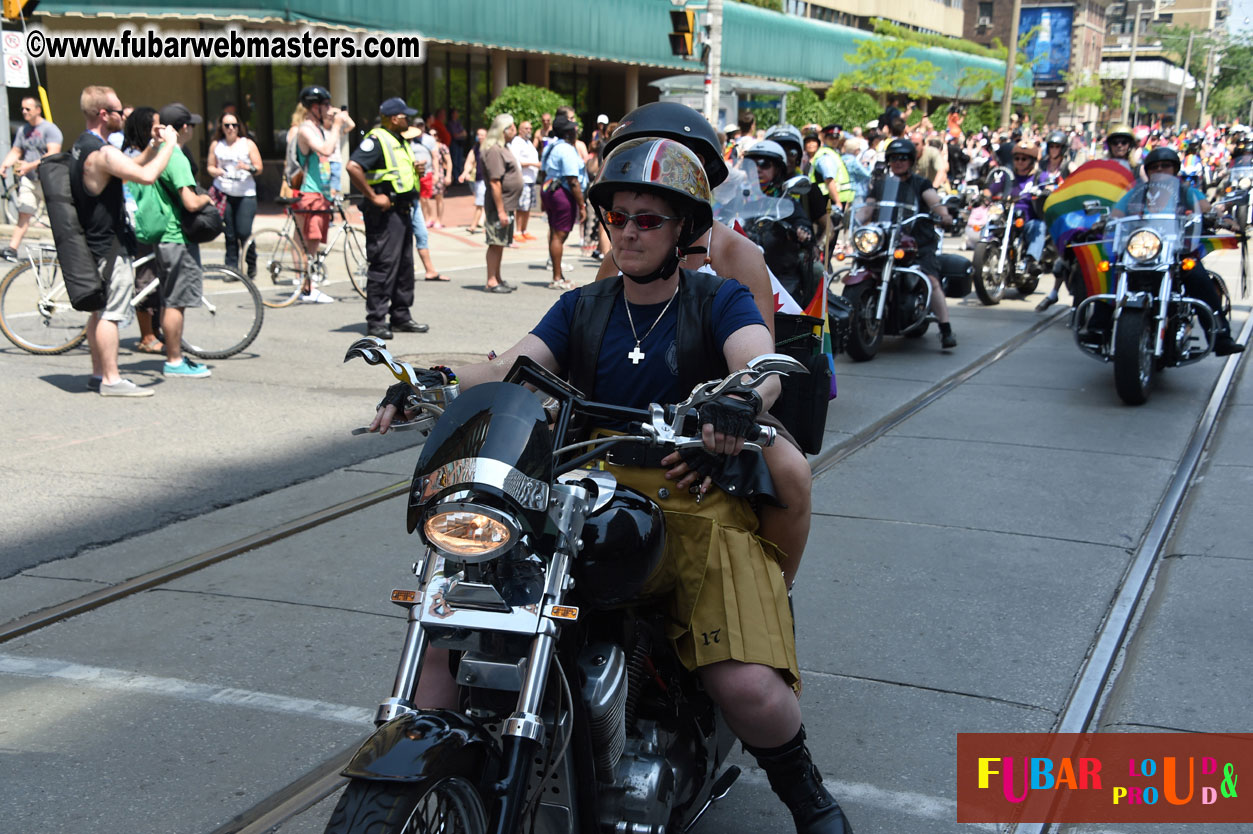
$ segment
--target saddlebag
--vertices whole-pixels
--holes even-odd
[[[834,377],[830,354],[823,353],[821,331],[822,319],[809,316],[775,313],[775,335],[777,352],[796,358],[805,365],[809,373],[783,376],[782,391],[770,411],[796,439],[802,450],[808,454],[816,454],[821,451],[825,430],[828,404],[835,392]]]

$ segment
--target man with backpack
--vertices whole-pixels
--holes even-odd
[[[70,191],[86,241],[104,285],[105,307],[90,314],[87,332],[92,361],[92,376],[87,386],[106,397],[149,397],[154,392],[121,378],[118,368],[119,323],[128,317],[134,281],[135,236],[127,217],[122,186],[123,181],[152,185],[170,161],[177,147],[177,132],[164,126],[139,158],[133,160],[107,142],[108,136],[123,129],[123,112],[119,97],[111,87],[92,85],[83,90],[79,102],[86,121],[86,129],[71,148]]]
[[[177,152],[153,185],[140,186],[136,191],[136,236],[140,242],[152,248],[160,279],[163,304],[161,320],[166,358],[162,373],[168,378],[205,378],[211,375],[211,369],[184,356],[181,348],[185,308],[199,306],[203,291],[203,278],[197,246],[189,243],[183,231],[183,215],[198,211],[211,201],[209,194],[198,194],[190,163],[182,149],[194,134],[194,127],[202,122],[201,115],[191,113],[182,103],[170,103],[159,111],[160,124],[175,129]]]

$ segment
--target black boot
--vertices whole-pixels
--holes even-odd
[[[772,789],[791,811],[798,834],[854,834],[851,826],[845,818],[840,806],[822,784],[822,778],[804,742],[805,734],[803,726],[794,739],[778,748],[762,749],[745,745],[745,749],[754,756],[767,775]]]
[[[1216,336],[1213,353],[1218,356],[1226,356],[1244,351],[1245,347],[1234,340],[1228,330],[1220,330]]]

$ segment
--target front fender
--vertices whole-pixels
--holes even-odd
[[[358,750],[342,773],[346,777],[377,781],[410,782],[419,783],[438,776],[463,775],[479,782],[497,772],[500,752],[496,742],[484,727],[464,715],[446,709],[403,714],[381,726]]]

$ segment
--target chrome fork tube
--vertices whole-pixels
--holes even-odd
[[[894,255],[897,231],[893,230],[887,251],[886,261],[882,278],[882,284],[876,309],[876,321],[881,322],[884,317],[887,296],[894,266]]]
[[[1161,357],[1164,351],[1165,331],[1169,320],[1168,311],[1171,298],[1172,282],[1172,276],[1169,269],[1165,273],[1159,289],[1159,308],[1155,331],[1155,337],[1153,353],[1155,357]]]
[[[402,649],[391,696],[380,704],[376,711],[375,724],[381,725],[403,714],[417,710],[413,698],[421,673],[426,651],[429,646],[429,637],[425,632],[420,620],[425,600],[425,590],[438,561],[434,553],[428,551],[418,570],[420,589],[415,602],[408,608],[406,636]]]

